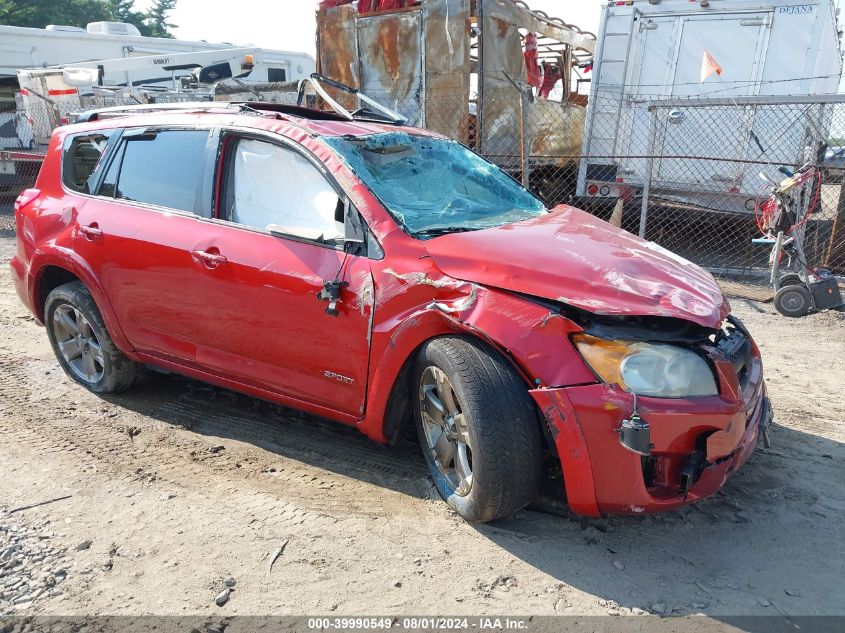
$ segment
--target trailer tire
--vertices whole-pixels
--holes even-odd
[[[812,298],[811,294],[804,285],[791,284],[783,287],[776,293],[774,300],[775,309],[781,314],[787,317],[794,318],[802,317],[808,314],[812,307]]]

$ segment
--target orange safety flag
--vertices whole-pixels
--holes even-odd
[[[717,75],[721,76],[722,72],[722,68],[710,52],[704,48],[701,72],[701,84],[710,76],[715,73]]]

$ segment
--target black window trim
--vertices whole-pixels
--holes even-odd
[[[94,196],[95,194],[91,193],[87,193],[70,188],[65,181],[65,174],[66,162],[70,147],[76,139],[97,136],[105,136],[107,139],[107,145],[96,166],[89,178],[96,176],[94,183],[94,191],[98,190],[102,175],[106,168],[106,163],[110,163],[111,159],[111,155],[122,131],[114,128],[106,128],[102,129],[68,134],[62,142],[61,158],[59,168],[60,181],[63,191],[73,195]]]

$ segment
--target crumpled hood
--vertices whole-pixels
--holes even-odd
[[[716,282],[708,272],[653,243],[645,241],[578,209],[564,205],[541,217],[492,229],[445,235],[426,242],[426,247],[434,262],[444,273],[454,278],[561,302],[598,314],[609,315],[646,315],[684,319],[709,328],[718,328],[730,308]]]

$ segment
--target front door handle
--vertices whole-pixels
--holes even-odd
[[[103,231],[99,228],[97,223],[95,222],[89,225],[85,226],[80,226],[79,231],[83,235],[88,239],[92,241],[102,237],[104,235]]]
[[[191,253],[194,259],[203,264],[209,268],[216,268],[225,265],[228,261],[226,257],[217,252],[202,250],[196,250]]]

